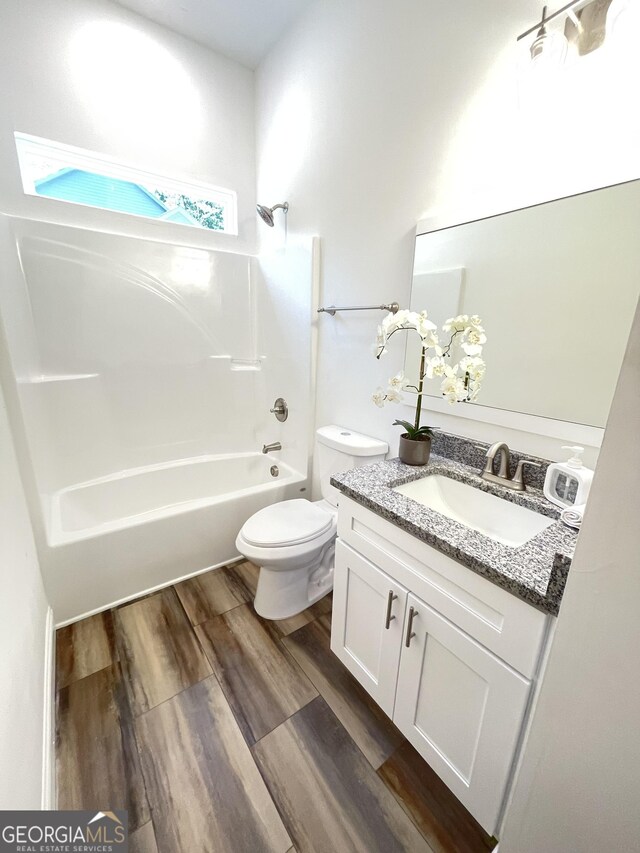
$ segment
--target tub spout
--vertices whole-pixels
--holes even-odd
[[[264,454],[275,451],[279,451],[282,450],[282,446],[280,442],[273,442],[275,443],[267,444],[263,445],[262,452]]]

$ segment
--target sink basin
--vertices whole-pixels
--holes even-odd
[[[393,488],[394,491],[404,495],[423,505],[496,541],[511,547],[518,547],[524,544],[554,523],[553,519],[450,478],[435,474]]]

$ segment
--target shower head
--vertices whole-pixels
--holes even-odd
[[[262,219],[268,226],[273,227],[274,225],[274,221],[273,212],[277,209],[283,209],[285,215],[290,207],[287,202],[268,207],[258,204],[256,205],[257,212]]]

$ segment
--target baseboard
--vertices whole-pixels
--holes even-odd
[[[47,612],[45,634],[44,687],[43,732],[42,783],[42,809],[47,810],[54,809],[57,801],[56,790],[55,752],[55,658],[56,630],[54,620],[53,609],[49,608]]]
[[[58,629],[77,622],[99,613],[135,600],[191,578],[235,563],[246,559],[240,555],[237,554],[217,564],[209,566],[170,580],[147,589],[141,590],[128,596],[119,599],[56,624],[55,628]]]

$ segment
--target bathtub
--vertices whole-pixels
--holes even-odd
[[[278,459],[257,452],[200,457],[133,469],[64,488],[43,500],[47,546],[46,562],[51,566],[53,582],[48,589],[58,624],[64,624],[238,558],[234,539],[245,520],[256,511],[276,501],[299,497],[306,491],[306,477]],[[279,471],[276,477],[270,472],[274,464]]]

